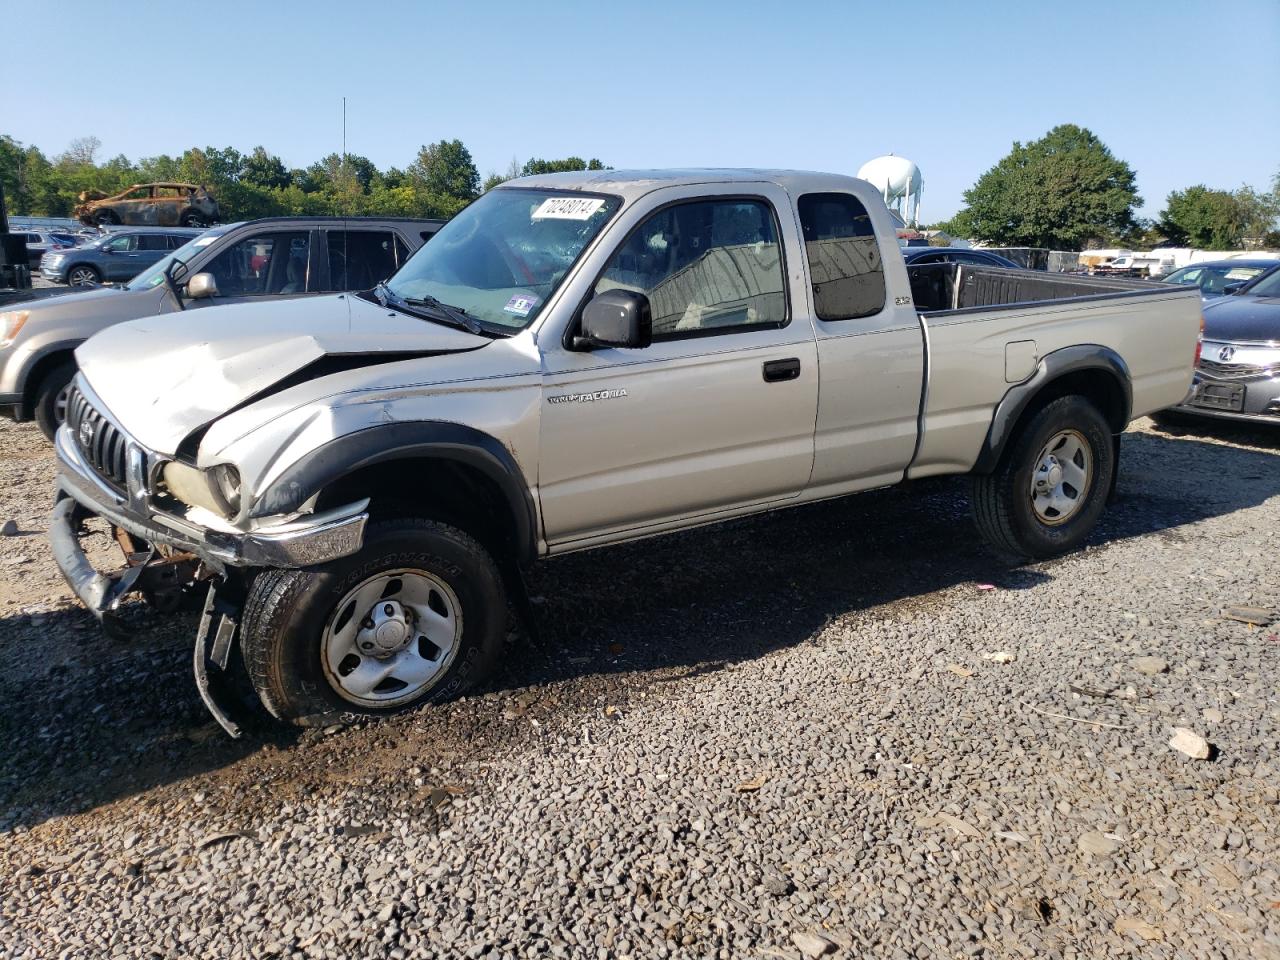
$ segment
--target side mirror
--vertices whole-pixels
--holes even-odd
[[[583,310],[580,334],[573,339],[574,349],[588,350],[599,347],[612,347],[630,349],[647,348],[652,342],[652,320],[649,300],[644,294],[619,289],[607,291],[594,297]]]
[[[1247,284],[1244,280],[1223,285],[1222,292],[1223,295],[1233,295],[1239,292]]]
[[[218,296],[218,290],[215,278],[212,274],[205,272],[200,272],[191,277],[186,286],[186,294],[189,299],[200,299]]]

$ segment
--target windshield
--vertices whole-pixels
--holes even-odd
[[[124,289],[131,290],[149,289],[163,283],[165,272],[173,262],[187,263],[197,251],[212,243],[221,235],[221,231],[210,231],[201,234],[149,267],[125,285]]]
[[[620,206],[619,198],[540,189],[508,188],[487,192],[451,220],[385,284],[392,296],[406,301],[432,299],[463,310],[486,325],[519,330],[532,323],[585,248]]]

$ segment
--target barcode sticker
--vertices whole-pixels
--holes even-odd
[[[552,197],[544,200],[532,214],[532,220],[550,219],[587,220],[603,206],[605,201],[599,198]]]

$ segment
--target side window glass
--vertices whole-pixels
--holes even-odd
[[[128,252],[136,249],[136,235],[117,236],[111,240],[105,245],[105,249],[118,253],[121,252]]]
[[[726,199],[681,203],[656,212],[628,237],[611,259],[594,290],[594,294],[620,288],[643,293],[650,299],[655,339],[783,325],[787,320],[783,266],[775,219],[770,205],[758,200]]]
[[[138,237],[138,249],[147,251],[168,250],[168,236],[161,234],[143,234]]]
[[[214,275],[220,296],[261,296],[304,292],[306,288],[308,237],[306,232],[260,234],[235,243],[201,269]]]
[[[411,257],[411,252],[408,248],[406,243],[397,235],[395,238],[395,247],[397,268],[403,265]]]
[[[390,277],[396,271],[396,256],[394,235],[386,231],[351,231],[335,229],[328,231],[329,286],[332,291],[365,290]]]
[[[862,203],[852,195],[837,193],[806,194],[797,201],[813,287],[815,310],[820,319],[829,321],[858,318],[876,314],[884,308],[886,296],[882,259],[870,217]]]

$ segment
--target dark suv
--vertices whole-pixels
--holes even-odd
[[[16,420],[36,419],[50,438],[63,417],[66,388],[75,372],[74,349],[99,330],[130,319],[218,305],[369,288],[388,278],[444,224],[439,220],[305,217],[273,218],[216,226],[167,253],[121,288],[104,288],[28,302],[0,315],[0,412]],[[141,233],[180,233],[179,227]],[[140,232],[128,229],[112,232],[111,237]]]

